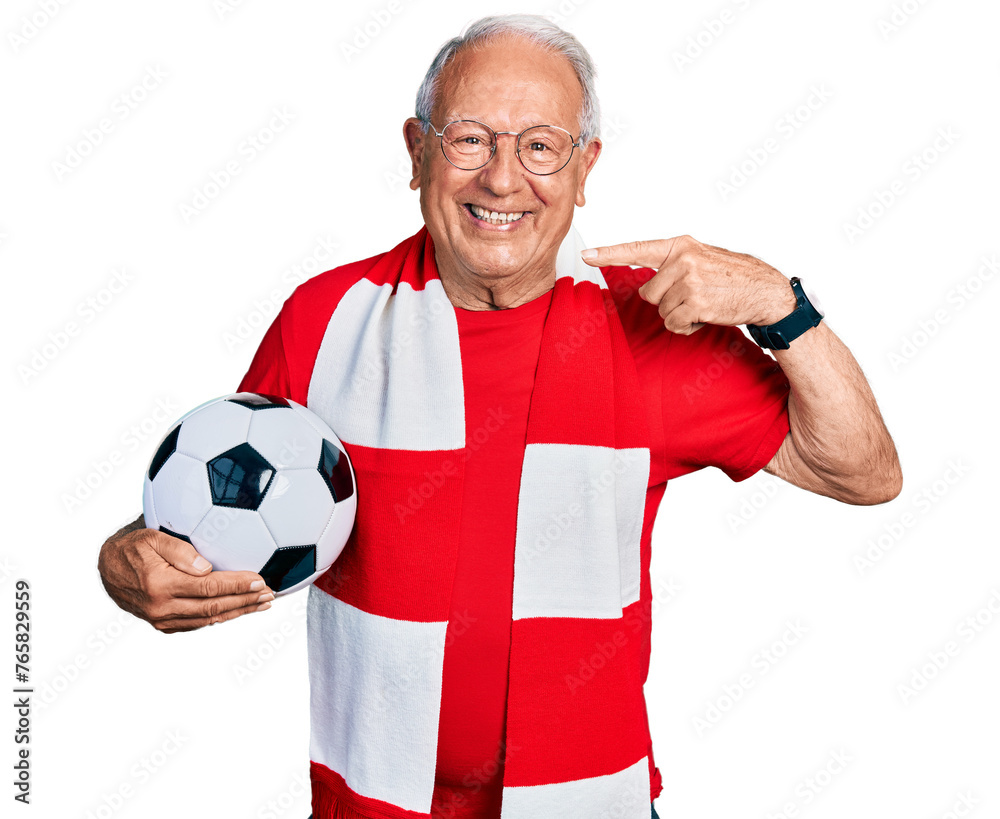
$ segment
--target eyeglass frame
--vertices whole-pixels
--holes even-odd
[[[461,170],[474,171],[486,166],[494,158],[499,143],[497,138],[501,135],[511,135],[516,137],[515,152],[519,162],[525,170],[534,175],[543,176],[553,175],[564,169],[572,159],[573,153],[577,147],[583,147],[579,136],[574,140],[570,131],[559,126],[544,124],[530,126],[519,133],[513,132],[497,132],[484,123],[476,120],[466,119],[452,120],[445,125],[441,132],[437,132],[436,128],[428,119],[419,119],[430,127],[434,134],[441,139],[440,143],[442,152],[446,160],[455,167]],[[553,128],[565,132],[571,139],[571,151],[564,164],[554,171],[546,173],[540,173],[527,167],[520,155],[520,138],[529,130],[543,127]],[[462,168],[450,159],[444,149],[443,133],[451,124],[466,122],[478,124],[494,135],[490,149],[489,158],[482,164],[473,168]]]

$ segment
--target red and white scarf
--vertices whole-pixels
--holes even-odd
[[[456,317],[437,272],[431,239],[425,228],[373,262],[340,299],[325,332],[308,390],[308,406],[331,424],[347,448],[358,480],[357,525],[339,560],[309,591],[308,642],[311,690],[311,758],[314,817],[429,817],[434,787],[444,650],[459,542],[466,438],[462,368]],[[642,690],[641,644],[630,624],[640,615],[640,542],[650,454],[636,371],[619,317],[601,271],[580,261],[578,236],[572,230],[559,253],[554,290],[544,327],[530,407],[518,500],[502,819],[648,819],[650,789],[648,726]]]

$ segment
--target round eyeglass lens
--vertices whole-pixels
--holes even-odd
[[[492,156],[493,133],[483,125],[470,121],[456,121],[448,124],[443,131],[442,146],[446,157],[459,168],[472,170],[484,165]]]
[[[568,162],[573,149],[572,137],[565,131],[549,126],[538,126],[527,129],[521,136],[519,143],[519,155],[523,164],[528,170],[541,175],[550,174],[562,169]]]

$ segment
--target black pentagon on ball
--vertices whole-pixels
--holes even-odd
[[[191,544],[192,543],[191,538],[187,536],[173,531],[161,525],[158,530],[162,532]]]
[[[166,435],[152,458],[148,472],[148,476],[150,480],[154,479],[169,457],[176,449],[180,429],[180,425],[178,425]]]
[[[253,510],[258,509],[275,474],[275,469],[263,456],[248,443],[243,443],[208,461],[207,466],[213,505]]]
[[[277,548],[259,573],[269,588],[276,592],[285,590],[309,578],[316,570],[316,553],[314,545]]]
[[[333,442],[323,439],[318,469],[331,492],[335,502],[341,502],[352,496],[354,489],[350,466],[346,456]]]
[[[279,396],[268,395],[249,392],[244,392],[229,396],[226,400],[230,402],[238,404],[253,410],[260,410],[272,408],[286,408],[290,406],[287,400]]]

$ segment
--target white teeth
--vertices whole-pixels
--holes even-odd
[[[472,212],[479,218],[486,221],[498,224],[505,224],[517,221],[523,217],[524,212],[504,213],[502,212],[490,211],[475,205],[470,205]]]

